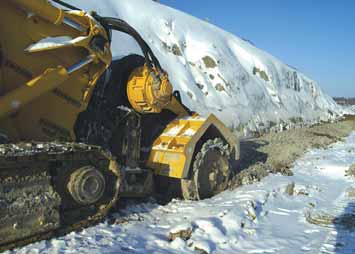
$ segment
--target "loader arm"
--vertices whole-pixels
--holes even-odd
[[[23,0],[5,0],[0,2],[0,31],[2,35],[0,42],[1,61],[0,70],[2,76],[0,94],[0,128],[6,131],[11,140],[26,140],[30,139],[48,141],[53,139],[68,140],[76,139],[72,129],[78,114],[86,108],[97,80],[110,64],[112,59],[109,39],[106,29],[91,16],[83,11],[65,11],[54,6],[46,0],[27,1]]]

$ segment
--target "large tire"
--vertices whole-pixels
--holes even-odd
[[[192,171],[189,179],[182,179],[181,184],[182,196],[188,200],[199,200],[211,197],[227,189],[231,174],[231,150],[228,144],[227,144],[220,138],[216,138],[214,139],[210,139],[204,142],[200,149],[194,157]]]

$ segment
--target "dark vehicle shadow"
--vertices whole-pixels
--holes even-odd
[[[239,171],[241,171],[257,163],[262,163],[266,162],[268,156],[267,154],[260,151],[258,151],[258,149],[264,146],[269,144],[269,142],[260,140],[246,139],[240,141],[240,152]]]
[[[264,177],[268,175],[271,170],[265,163],[268,158],[268,154],[262,152],[260,148],[269,144],[269,142],[261,140],[249,139],[245,139],[240,141],[240,160],[233,166],[234,170],[234,174],[229,184],[229,188],[234,189],[242,185],[249,184],[254,182],[259,181]]]
[[[343,214],[335,218],[333,222],[337,233],[335,243],[335,249],[334,253],[341,254],[355,253],[355,201],[350,202],[344,210]]]

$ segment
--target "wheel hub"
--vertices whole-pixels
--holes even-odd
[[[93,166],[87,166],[76,170],[71,174],[69,182],[67,187],[74,200],[80,204],[84,205],[88,205],[92,204],[96,202],[103,196],[106,186],[105,179],[102,173]]]

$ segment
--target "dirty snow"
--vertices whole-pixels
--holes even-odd
[[[327,149],[312,150],[294,163],[293,176],[271,175],[265,178],[260,182],[222,193],[212,198],[198,202],[175,200],[164,206],[159,205],[153,201],[139,204],[132,204],[114,216],[127,223],[119,224],[102,223],[94,227],[56,239],[39,242],[17,250],[13,253],[193,253],[197,249],[210,253],[341,253],[355,253],[355,222],[355,179],[346,177],[345,172],[355,161],[355,132],[343,142],[336,143]],[[349,224],[341,224],[317,225],[307,222],[305,214],[318,215],[330,215],[336,218],[350,218]],[[169,232],[192,228],[191,238],[186,241],[177,237],[173,242],[168,241]],[[289,186],[293,186],[291,192]]]
[[[74,0],[70,3],[88,10],[96,10],[100,15],[113,16],[123,19],[133,26],[143,37],[151,47],[166,70],[175,89],[180,91],[184,103],[191,109],[205,115],[212,112],[220,118],[230,127],[252,131],[270,126],[280,122],[293,123],[300,118],[307,122],[311,122],[333,118],[342,113],[342,109],[327,95],[322,91],[317,82],[306,76],[296,69],[289,66],[248,42],[211,24],[179,11],[150,0],[103,0],[99,1],[89,0]],[[113,52],[115,59],[131,53],[140,53],[138,45],[125,34],[115,33],[113,39]]]

